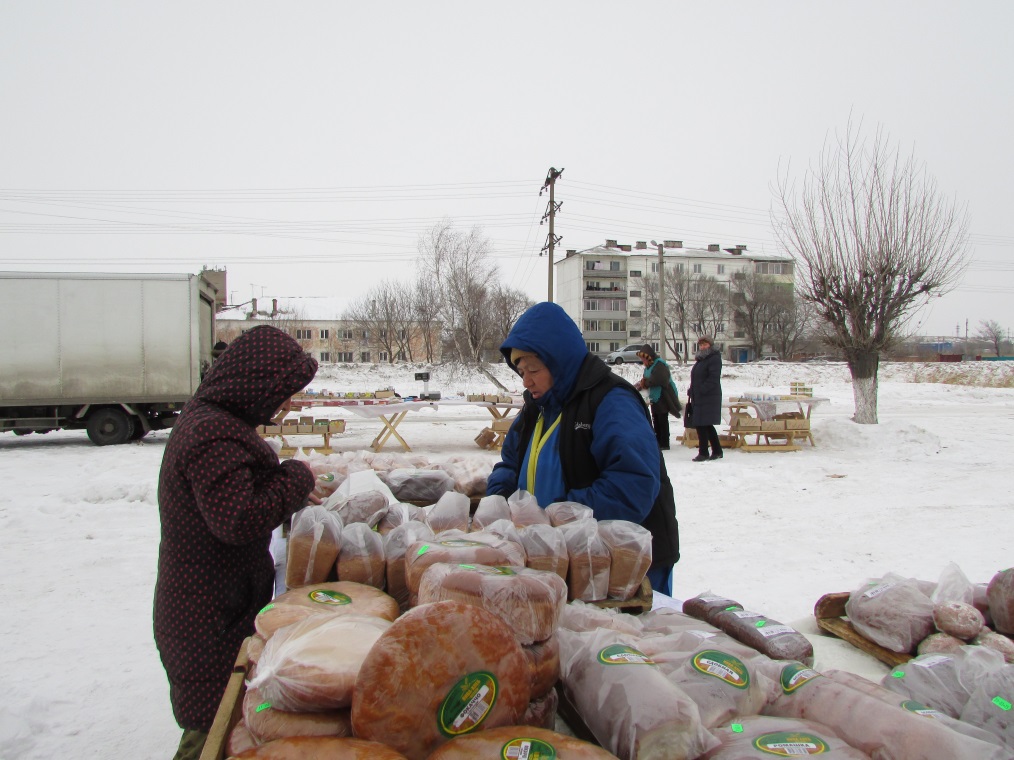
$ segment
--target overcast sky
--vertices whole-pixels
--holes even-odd
[[[0,270],[197,271],[203,266],[227,268],[230,302],[261,296],[361,295],[383,280],[410,280],[420,235],[446,216],[463,230],[479,224],[495,245],[503,281],[541,300],[547,293],[546,225],[539,225],[549,197],[538,193],[550,167],[565,169],[556,187],[558,254],[604,242],[677,239],[689,246],[746,244],[751,251],[779,253],[769,216],[780,166],[798,174],[849,118],[883,130],[926,165],[943,194],[967,206],[971,218],[970,265],[958,290],[933,302],[911,325],[922,333],[954,335],[990,319],[1014,330],[1013,99],[1010,42],[1014,3],[1001,1],[755,2],[388,2],[154,2],[150,0],[0,1]]]

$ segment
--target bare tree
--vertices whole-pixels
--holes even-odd
[[[783,360],[791,359],[805,342],[806,338],[814,330],[815,311],[811,303],[793,297],[792,291],[782,294],[770,322],[770,343],[775,353]]]
[[[421,273],[417,279],[414,287],[412,309],[420,335],[424,361],[428,363],[434,361],[437,354],[437,347],[435,339],[438,335],[441,309],[438,289],[432,276],[427,273]]]
[[[490,319],[493,323],[490,330],[491,338],[491,348],[497,349],[509,333],[518,319],[534,303],[524,292],[494,284],[488,300],[488,312]]]
[[[732,280],[731,307],[737,329],[742,329],[749,340],[755,357],[761,357],[765,352],[765,347],[772,341],[779,313],[784,307],[786,299],[792,299],[792,284],[779,280],[776,276],[759,274],[752,271],[735,272]]]
[[[773,221],[780,243],[802,263],[800,296],[814,305],[820,318],[828,325],[827,342],[844,353],[852,377],[856,423],[877,423],[877,380],[880,354],[891,346],[908,320],[930,297],[950,291],[960,279],[967,262],[968,219],[965,209],[940,195],[935,181],[912,156],[905,158],[879,129],[867,140],[850,120],[843,135],[826,144],[818,160],[804,176],[798,189],[786,171],[779,174],[776,194],[782,216]]]
[[[984,320],[980,322],[976,337],[980,340],[989,343],[997,358],[1001,356],[1001,343],[1004,341],[1006,332],[999,322],[994,320]]]
[[[492,322],[485,316],[485,302],[498,276],[497,267],[491,262],[492,244],[477,226],[467,233],[456,231],[447,219],[434,226],[420,241],[421,270],[431,273],[440,294],[441,317],[460,359],[467,361],[481,362],[482,349],[489,339]]]
[[[693,327],[698,336],[705,335],[716,341],[720,340],[720,334],[726,331],[730,312],[730,292],[728,286],[712,276],[700,274],[695,275],[691,274],[692,281],[691,286],[692,299],[690,303],[689,313]]]

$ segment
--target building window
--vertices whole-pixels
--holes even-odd
[[[600,344],[597,342],[587,342],[586,345],[589,352],[594,353],[598,353],[600,349],[599,346]]]
[[[327,340],[329,337],[329,329],[320,329],[319,334],[319,340]]]
[[[585,320],[584,322],[586,331],[596,331],[599,329],[597,320]]]
[[[702,273],[702,264],[698,263],[694,263],[696,264],[693,264],[693,272],[698,274]]]
[[[353,330],[349,329],[341,329],[341,338],[344,340],[353,340],[354,336]]]
[[[609,261],[609,267],[610,271],[620,271],[621,267],[621,262],[617,261]]]
[[[370,353],[369,351],[360,353],[360,362],[365,363],[371,363]]]
[[[331,359],[330,358],[330,352],[320,352],[319,359],[320,362],[325,362],[330,363]]]
[[[361,332],[361,339],[364,343],[365,342],[369,340],[369,334],[368,330],[363,329]]]
[[[295,338],[298,340],[312,340],[312,329],[295,329]]]
[[[633,290],[631,291],[630,291],[629,295],[634,298],[639,298],[643,295],[641,290]]]
[[[771,275],[790,274],[791,272],[790,265],[777,262],[755,262],[755,270],[757,274],[767,274]]]
[[[641,331],[637,330],[632,330],[630,333],[630,337],[633,338],[640,337],[641,335]]]
[[[596,270],[604,268],[599,261],[586,260],[585,265],[586,270]]]
[[[686,266],[682,263],[676,263],[675,266],[675,271],[679,272],[683,272]]]
[[[387,352],[385,351],[380,351],[379,354],[379,361],[382,362],[388,362],[388,358],[389,356]]]
[[[336,361],[344,363],[353,363],[353,352],[338,352],[336,355]]]
[[[658,270],[658,264],[657,262],[653,262],[650,266],[650,270],[652,274],[657,274]]]
[[[642,275],[641,270],[631,270],[630,272],[630,276],[635,277],[641,277]]]
[[[637,311],[631,311],[630,313],[630,317],[633,318],[639,318],[642,316],[642,312],[639,310],[635,310]]]
[[[619,342],[610,342],[609,345],[609,350],[610,352],[619,350],[622,344]]]
[[[401,328],[399,331],[398,335],[400,340],[404,340],[408,337],[406,328]]]
[[[725,266],[724,264],[721,264],[717,265],[717,273],[720,274],[724,274],[725,272]]]
[[[609,330],[614,332],[626,330],[626,322],[622,320],[613,320],[610,325]]]
[[[379,336],[380,340],[386,340],[387,336],[387,332],[386,328],[382,328],[379,332]]]
[[[395,355],[395,361],[406,361],[406,356],[403,350],[398,350]]]

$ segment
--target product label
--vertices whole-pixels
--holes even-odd
[[[773,626],[758,627],[756,631],[766,638],[770,638],[787,633],[795,633],[796,631],[792,627],[783,625],[777,625]]]
[[[453,737],[468,733],[478,727],[492,710],[498,696],[498,681],[494,675],[486,671],[478,671],[467,675],[455,684],[445,697],[438,710],[437,721],[439,729],[444,736]]]
[[[941,719],[945,716],[938,711],[927,706],[915,700],[906,700],[899,705],[904,710],[926,717],[937,719]]]
[[[318,476],[318,480],[322,482],[329,483],[335,481],[335,475],[332,473],[325,473]]]
[[[462,539],[448,539],[437,542],[437,545],[445,547],[455,548],[460,547],[477,547],[488,546],[486,544],[479,542]]]
[[[716,650],[702,650],[694,656],[691,662],[692,666],[700,673],[714,677],[738,689],[747,689],[750,682],[749,672],[743,662],[732,655]]]
[[[747,618],[761,617],[760,613],[744,610],[740,609],[740,610],[731,612],[734,617],[742,619]]]
[[[911,660],[909,664],[920,667],[931,668],[943,664],[953,662],[953,658],[943,655],[932,655]]]
[[[529,738],[517,738],[506,743],[502,748],[501,755],[501,760],[556,760],[557,754],[553,746],[541,740]]]
[[[608,665],[633,665],[642,664],[655,665],[654,661],[650,659],[647,655],[631,647],[623,645],[611,645],[601,650],[598,655],[598,660],[602,663]]]
[[[878,596],[897,585],[895,582],[891,582],[879,585],[861,594],[863,598],[871,599]]]
[[[315,589],[309,593],[308,598],[315,603],[334,606],[351,604],[352,600],[349,596],[343,593],[326,589]]]
[[[470,565],[472,564],[458,564],[460,568],[471,570],[481,574],[501,576],[512,576],[518,574],[512,568],[500,566]]]
[[[781,672],[780,679],[780,684],[784,694],[788,695],[796,691],[809,682],[821,676],[818,672],[801,664],[791,664],[784,667]]]
[[[823,754],[829,751],[828,745],[820,738],[811,734],[800,732],[774,732],[760,736],[754,740],[754,747],[764,753],[779,757],[797,757]]]

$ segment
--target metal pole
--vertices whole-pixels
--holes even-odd
[[[552,303],[554,298],[553,287],[553,277],[554,245],[555,241],[554,232],[555,202],[555,182],[554,169],[550,168],[551,177],[549,191],[549,207],[550,211],[549,220],[548,270],[548,292],[547,301]]]
[[[664,274],[664,270],[663,243],[657,243],[658,256],[659,296],[659,307],[660,337],[661,335],[659,356],[663,361],[667,360],[666,323],[665,311]]]

